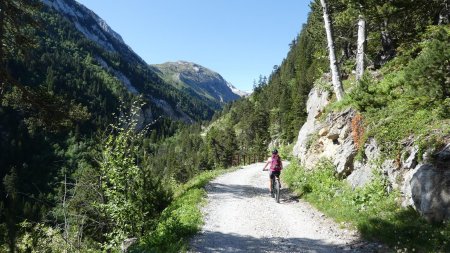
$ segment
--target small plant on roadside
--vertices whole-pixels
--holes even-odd
[[[221,174],[231,170],[214,170],[201,173],[183,185],[178,186],[175,190],[174,200],[162,213],[157,223],[154,231],[142,238],[138,245],[133,248],[131,252],[182,252],[187,250],[189,238],[198,232],[203,222],[202,215],[200,209],[205,202],[204,198],[206,194],[204,187],[211,180]]]

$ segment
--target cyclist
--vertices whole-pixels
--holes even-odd
[[[279,178],[281,171],[283,168],[282,162],[280,157],[278,154],[278,150],[276,149],[275,148],[272,152],[272,156],[268,158],[268,159],[263,169],[263,171],[267,169],[265,168],[270,164],[270,171],[269,186],[269,190],[271,194],[272,192],[272,178],[275,177]],[[281,184],[280,182],[280,186],[281,188]]]

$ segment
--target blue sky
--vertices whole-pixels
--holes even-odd
[[[271,0],[115,0],[111,1],[89,0],[76,0],[96,13],[109,24],[112,29],[119,33],[127,44],[149,64],[156,64],[172,61],[184,60],[197,63],[219,73],[228,81],[241,90],[252,90],[253,81],[258,79],[259,75],[269,76],[274,65],[279,65],[289,50],[289,43],[296,37],[307,17],[309,10],[309,0],[283,0],[279,1]]]

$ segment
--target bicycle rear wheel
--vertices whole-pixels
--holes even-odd
[[[274,180],[275,182],[275,198],[277,203],[280,203],[280,184],[279,179]]]

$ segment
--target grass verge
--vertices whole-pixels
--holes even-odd
[[[395,192],[386,192],[386,183],[381,175],[376,175],[374,180],[364,187],[353,189],[344,181],[337,179],[334,175],[334,168],[331,162],[324,160],[312,171],[307,171],[297,163],[292,162],[282,175],[283,181],[287,183],[292,190],[326,214],[342,224],[348,224],[359,231],[363,238],[374,241],[379,241],[389,246],[397,252],[450,252],[450,223],[436,224],[429,224],[417,214],[416,210],[400,208],[397,202],[399,193]]]
[[[177,188],[174,194],[174,200],[162,213],[156,225],[156,228],[153,232],[141,239],[139,244],[133,248],[131,252],[183,252],[187,250],[189,238],[197,233],[203,223],[200,207],[205,203],[206,192],[203,187],[210,181],[219,175],[233,170],[227,170],[218,170],[206,171],[200,174],[185,184]]]

